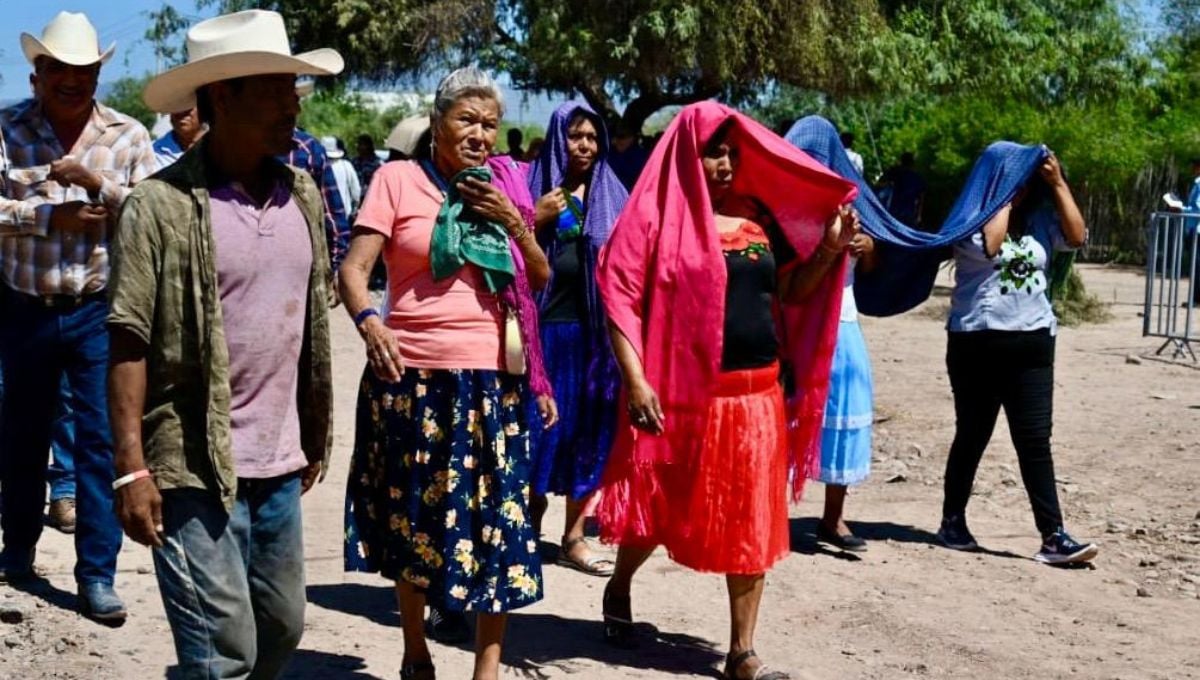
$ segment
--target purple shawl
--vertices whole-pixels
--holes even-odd
[[[539,156],[531,164],[528,180],[528,188],[534,201],[564,183],[568,163],[567,140],[569,123],[577,114],[582,113],[590,119],[597,131],[598,151],[585,192],[583,234],[588,240],[581,263],[585,291],[586,309],[585,339],[589,352],[587,363],[587,391],[592,403],[614,404],[618,396],[620,377],[610,345],[606,318],[596,282],[597,265],[600,248],[604,246],[615,222],[628,200],[629,193],[608,163],[609,139],[603,120],[585,101],[575,100],[560,105],[551,116]],[[560,246],[553,229],[547,229],[545,234],[539,235],[539,241],[552,264]],[[554,284],[553,276],[540,295],[539,303],[544,306],[550,299]]]
[[[526,266],[518,244],[510,239],[510,245],[515,267],[514,285],[506,287],[499,295],[505,304],[516,311],[521,330],[523,344],[529,370],[530,390],[537,396],[554,396],[545,368],[538,324],[538,307],[526,274]],[[520,211],[527,225],[533,225],[534,208],[525,179],[528,166],[507,156],[490,158],[487,164],[492,172],[492,183],[502,190]]]

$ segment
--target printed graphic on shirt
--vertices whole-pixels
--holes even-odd
[[[998,263],[993,267],[1000,272],[1000,294],[1025,293],[1031,295],[1042,293],[1046,290],[1046,277],[1038,266],[1036,260],[1037,255],[1033,245],[1037,242],[1031,236],[1026,235],[1015,241],[1007,237],[1002,245]]]

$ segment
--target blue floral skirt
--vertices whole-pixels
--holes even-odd
[[[527,404],[530,400],[527,377],[484,370],[407,370],[398,384],[378,380],[368,367],[362,380],[357,409],[356,436],[347,489],[345,564],[346,570],[378,572],[388,579],[407,581],[426,591],[430,604],[452,611],[506,612],[535,602],[542,598],[543,584],[537,545],[527,514],[530,468]]]
[[[546,369],[553,388],[559,416],[559,422],[549,430],[532,429],[534,457],[532,488],[537,495],[555,494],[580,499],[593,492],[598,486],[612,446],[616,423],[615,400],[604,400],[601,389],[590,389],[588,382],[588,346],[581,322],[549,322],[541,327],[541,338]]]
[[[842,321],[840,325],[832,365],[822,438],[820,472],[817,480],[823,483],[847,486],[860,483],[869,477],[872,453],[873,385],[870,361],[862,331],[858,321]]]

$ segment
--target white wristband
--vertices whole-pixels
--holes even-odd
[[[152,477],[149,469],[141,469],[118,478],[112,483],[112,490],[115,491],[140,479]]]

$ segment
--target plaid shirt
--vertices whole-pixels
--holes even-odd
[[[313,178],[323,197],[325,212],[324,218],[326,237],[333,271],[337,271],[348,250],[350,233],[350,227],[345,208],[338,189],[332,166],[329,162],[323,146],[317,139],[300,129],[296,129],[293,138],[294,149],[286,156],[279,157],[283,162],[305,171]]]
[[[31,99],[0,111],[0,269],[5,285],[29,295],[80,295],[100,291],[106,286],[109,274],[107,233],[63,233],[50,227],[50,212],[54,205],[74,201],[101,203],[109,208],[113,224],[132,185],[154,173],[156,166],[150,135],[140,123],[97,102],[91,118],[69,154],[64,150],[36,101]],[[100,195],[89,197],[86,190],[77,186],[65,187],[45,179],[50,162],[72,154],[81,164],[102,176]]]

